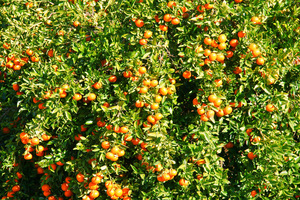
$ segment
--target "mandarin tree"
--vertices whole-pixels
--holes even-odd
[[[251,198],[268,199],[294,199],[300,196],[299,156],[300,106],[299,79],[300,71],[299,46],[300,28],[300,3],[296,1],[248,0],[182,0],[178,1],[154,0],[62,0],[48,1],[22,0],[6,1],[0,0],[0,176],[0,196],[4,199],[42,199],[54,200],[71,199],[153,199],[247,199]]]

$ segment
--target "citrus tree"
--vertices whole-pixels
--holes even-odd
[[[300,152],[299,143],[300,119],[299,68],[300,2],[284,0],[277,1],[267,0],[182,0],[178,1],[152,0],[80,0],[30,1],[20,0],[6,1],[0,0],[0,65],[0,162],[0,182],[2,199],[46,199],[51,200],[74,199],[90,200],[95,199],[192,199],[297,199],[300,194]]]

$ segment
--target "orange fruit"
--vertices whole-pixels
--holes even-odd
[[[155,164],[155,169],[154,170],[158,172],[162,170],[163,168],[161,164],[160,163],[156,165]]]
[[[261,57],[256,60],[257,65],[263,65],[265,61],[264,62],[264,58]]]
[[[201,107],[197,109],[197,113],[200,115],[203,115],[205,112],[204,108]]]
[[[221,105],[222,101],[222,100],[218,98],[218,99],[213,102],[215,107],[219,107]]]
[[[221,34],[220,36],[219,34],[218,41],[221,43],[225,43],[227,39],[226,35],[225,34]]]
[[[61,188],[63,191],[67,191],[69,187],[68,183],[64,182],[66,183],[61,184]]]
[[[154,117],[156,121],[157,121],[163,118],[163,115],[160,113],[156,113]]]
[[[213,118],[215,114],[216,113],[212,110],[209,110],[206,112],[206,116],[209,118]]]
[[[166,181],[170,180],[171,178],[169,174],[168,173],[164,173],[162,176],[163,180]]]
[[[127,126],[123,126],[120,128],[120,132],[123,133],[127,133],[128,131],[128,127]]]
[[[94,101],[96,99],[96,95],[94,93],[90,93],[87,98],[89,101]]]
[[[219,98],[217,96],[212,94],[213,95],[211,95],[208,97],[208,101],[213,103],[214,102]]]
[[[108,189],[107,191],[107,195],[111,197],[114,196],[114,191],[116,190],[112,189]]]
[[[211,45],[212,44],[212,40],[210,38],[206,38],[205,37],[204,42],[206,45]]]
[[[212,52],[208,49],[206,49],[205,48],[204,53],[205,56],[209,56],[211,53]]]
[[[172,18],[171,14],[165,14],[163,18],[165,22],[169,22],[173,19]]]
[[[180,179],[179,182],[180,185],[186,187],[184,186],[188,186],[189,182],[188,181],[184,179]]]
[[[26,53],[28,56],[32,56],[34,52],[32,50],[28,49],[27,48]]]
[[[240,74],[242,71],[243,70],[239,67],[235,67],[234,71],[232,72],[235,74]]]
[[[205,7],[201,5],[199,5],[198,4],[197,9],[200,13],[203,13],[205,11]],[[201,6],[201,10],[200,8]]]
[[[255,16],[251,18],[251,21],[255,24],[261,24],[260,19],[257,17]]]
[[[98,197],[100,195],[98,191],[96,190],[92,190],[89,195],[91,199],[92,198],[93,199]]]
[[[19,89],[19,85],[17,84],[13,84],[13,89],[14,91],[18,91]]]
[[[225,57],[230,58],[233,56],[233,52],[232,51],[228,51],[226,52],[227,54],[228,55]]]
[[[40,141],[39,140],[38,138],[32,138],[31,141],[31,145],[33,146],[38,145]]]
[[[250,160],[252,160],[258,156],[256,155],[254,155],[253,152],[249,152],[247,155]]]
[[[50,190],[51,188],[48,184],[44,184],[41,189],[42,189],[42,191],[46,192]]]
[[[216,112],[216,114],[219,118],[220,117],[224,116],[224,111],[221,109],[220,108],[218,112]]]
[[[162,97],[160,95],[156,95],[155,98],[155,102],[159,103],[160,102],[162,101]]]
[[[118,188],[119,189],[116,189],[114,194],[116,195],[114,196],[120,197],[124,194],[123,193],[122,189]]]
[[[254,197],[258,194],[257,193],[256,190],[252,190],[251,192],[251,196]]]
[[[150,85],[152,87],[154,87],[158,85],[158,81],[156,80],[151,80]]]
[[[224,111],[224,115],[228,115],[232,113],[232,107],[230,106],[226,106],[223,111]]]
[[[180,22],[181,21],[177,18],[173,18],[171,22],[173,25],[178,25]]]
[[[16,70],[21,70],[21,66],[19,65],[14,65],[13,68],[13,70],[18,71]]]
[[[270,104],[269,103],[266,107],[266,111],[271,112],[273,112],[275,109],[274,105]]]
[[[235,47],[236,47],[239,43],[237,39],[233,39],[229,42],[230,46]]]
[[[12,191],[15,192],[16,192],[20,191],[20,186],[18,185],[16,185],[12,187]]]
[[[101,144],[102,148],[104,149],[108,149],[110,147],[110,143],[107,141],[103,141]]]
[[[43,140],[46,141],[50,140],[51,137],[46,134],[43,134],[42,137]]]
[[[99,185],[92,182],[90,182],[88,188],[91,190],[98,190],[99,189]]]
[[[160,30],[165,31],[169,30],[167,29],[169,28],[165,25],[159,25]]]
[[[140,139],[138,138],[134,139],[131,140],[131,141],[133,145],[138,145],[140,141]]]
[[[82,99],[82,95],[78,93],[75,93],[75,95],[73,97],[74,100],[78,101]]]
[[[249,46],[249,48],[251,51],[255,51],[253,50],[257,49],[257,45],[253,43],[252,42]]]
[[[220,62],[223,62],[225,60],[225,56],[223,54],[219,53],[220,54],[217,54],[216,60]]]
[[[10,129],[6,127],[5,126],[2,130],[4,134],[6,134],[10,133]]]
[[[80,22],[78,21],[74,21],[73,24],[74,27],[78,27],[80,24]]]
[[[191,76],[191,72],[190,71],[187,71],[183,72],[183,77],[187,79],[189,79]]]
[[[234,147],[234,144],[232,142],[228,142],[225,146],[226,148],[230,148],[229,149]]]
[[[114,154],[110,152],[107,152],[106,154],[106,158],[110,160],[112,160],[114,156]]]
[[[213,7],[213,5],[208,3],[204,5],[205,9],[212,9]]]
[[[253,140],[253,142],[257,142],[261,141],[261,139],[258,135],[258,137],[255,137]]]
[[[245,37],[246,35],[247,34],[242,31],[239,31],[238,33],[238,37],[241,38]]]
[[[132,72],[130,71],[125,71],[124,73],[123,71],[123,76],[126,78],[130,78],[132,76]]]
[[[153,33],[151,31],[147,30],[144,32],[144,37],[147,39],[152,37]]]
[[[204,113],[203,116],[202,114],[200,119],[205,122],[209,120],[209,119]]]
[[[159,104],[158,103],[154,103],[151,105],[151,109],[154,110],[158,109],[159,108]]]
[[[111,153],[116,154],[118,153],[120,149],[118,149],[120,148],[116,146],[111,149]]]
[[[218,46],[219,51],[220,50],[222,50],[226,49],[227,46],[226,43],[220,43]]]
[[[93,85],[94,88],[96,89],[100,89],[102,86],[103,85],[99,82],[95,82]]]
[[[109,80],[109,82],[113,83],[117,81],[117,77],[115,75],[111,75],[108,80]]]
[[[139,70],[138,70],[140,74],[143,74],[147,72],[147,69],[144,67],[139,67]]]
[[[140,45],[146,45],[148,41],[145,39],[140,39],[139,42]]]
[[[175,169],[171,169],[170,172],[171,177],[172,176],[176,176],[177,174],[177,170]]]
[[[122,149],[120,149],[117,153],[118,157],[121,157],[125,155],[125,151]]]
[[[146,87],[142,87],[141,89],[140,87],[139,93],[144,94],[146,94],[148,92],[148,88]]]
[[[73,195],[72,191],[68,190],[64,192],[64,195],[67,197],[71,197]]]
[[[168,7],[172,9],[174,5],[175,8],[176,4],[174,1],[169,1],[167,4]]]
[[[254,49],[252,52],[253,57],[256,57],[260,55],[261,54],[259,49]]]
[[[143,20],[139,19],[135,21],[135,23],[137,27],[141,27],[145,25],[144,24]]]
[[[147,117],[147,121],[150,123],[155,123],[155,119],[154,116],[150,115]]]
[[[223,83],[221,79],[217,79],[213,82],[215,82],[216,86],[217,87],[221,86]]]
[[[145,79],[144,81],[143,79],[143,85],[146,86],[150,86],[151,81],[149,79]]]
[[[159,89],[159,93],[164,96],[168,94],[168,92],[167,88],[163,87]]]
[[[210,61],[212,61],[216,60],[217,56],[215,53],[211,53],[209,56]]]
[[[76,176],[77,181],[79,182],[83,182],[84,180],[84,175],[80,173],[79,172]]]
[[[136,100],[135,106],[138,108],[140,108],[144,106],[144,102],[138,100],[137,102]]]

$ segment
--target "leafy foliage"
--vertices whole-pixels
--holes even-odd
[[[167,1],[163,0],[98,0],[92,1],[80,0],[32,1],[16,0],[12,1],[1,1],[0,16],[0,92],[0,159],[1,194],[4,198],[21,199],[37,199],[44,196],[50,199],[146,199],[247,199],[251,198],[266,199],[294,199],[300,196],[299,157],[300,104],[299,99],[299,66],[300,6],[297,1],[245,0],[230,0],[218,1],[196,0]]]

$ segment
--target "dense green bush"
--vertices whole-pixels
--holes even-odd
[[[0,197],[12,199],[38,199],[44,196],[49,200],[60,199],[159,199],[294,199],[300,196],[300,159],[299,155],[300,105],[299,96],[300,78],[299,58],[300,16],[300,3],[296,1],[250,0],[183,0],[179,1],[151,0],[84,0],[26,1],[22,0],[0,1],[0,112]]]

